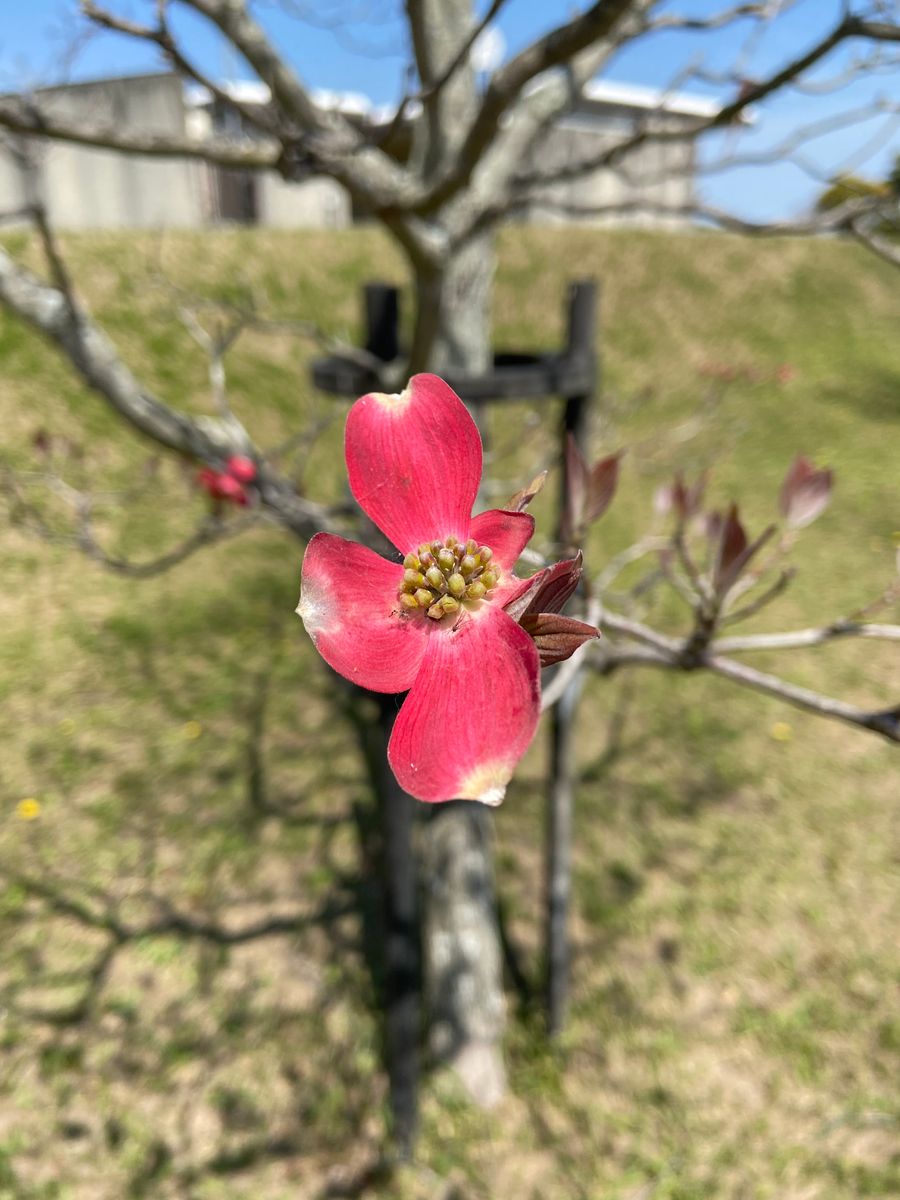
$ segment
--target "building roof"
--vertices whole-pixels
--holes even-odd
[[[669,113],[688,116],[711,117],[719,111],[720,103],[704,96],[595,79],[587,84],[584,95],[591,108],[609,106],[642,110],[659,110]],[[390,120],[396,110],[394,105],[376,104],[362,92],[316,89],[312,91],[312,99],[323,108],[367,118],[377,123]],[[270,98],[269,86],[259,81],[233,80],[222,85],[222,90],[238,102],[253,104],[266,104]],[[202,107],[210,103],[212,97],[207,88],[191,85],[186,90],[186,101],[189,107]],[[415,107],[407,106],[409,115],[415,115]]]
[[[670,113],[703,117],[712,117],[722,108],[719,101],[695,94],[662,90],[638,85],[621,83],[604,80],[593,80],[586,85],[584,93],[587,100],[597,105],[610,105],[645,110],[659,110]]]

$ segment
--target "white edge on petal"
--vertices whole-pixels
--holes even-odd
[[[505,796],[506,791],[506,787],[494,786],[473,799],[490,807],[498,807],[502,802]]]
[[[491,807],[498,807],[504,799],[508,783],[515,765],[503,760],[480,764],[462,781],[458,798],[477,801]]]
[[[387,410],[393,412],[399,412],[406,408],[411,399],[412,395],[411,389],[408,385],[404,390],[398,393],[379,393],[377,392],[369,393],[371,399]]]
[[[309,636],[316,643],[318,634],[328,625],[328,618],[331,608],[325,596],[310,582],[305,582],[302,588],[300,598],[295,611],[300,617]]]

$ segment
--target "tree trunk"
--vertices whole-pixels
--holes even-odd
[[[430,1049],[437,1062],[451,1066],[475,1102],[487,1108],[501,1100],[507,1087],[502,1045],[505,1020],[505,1000],[502,984],[502,960],[493,883],[491,812],[480,804],[469,801],[453,801],[434,808],[426,828],[423,862],[427,901],[425,931],[426,985],[430,1016]]]
[[[473,239],[451,257],[450,261],[438,268],[421,270],[415,277],[415,324],[411,355],[410,374],[427,369],[439,374],[450,371],[481,374],[491,366],[490,311],[495,262],[493,236],[486,234]]]
[[[491,812],[473,801],[455,801],[434,807],[424,830],[423,860],[426,913],[424,947],[426,988],[430,1009],[430,1049],[436,1061],[452,1067],[475,1102],[487,1107],[501,1099],[507,1086],[502,1047],[505,1018],[501,950],[493,881]],[[494,268],[493,239],[486,237],[465,247],[443,270],[417,276],[414,369],[479,373],[491,365],[490,302]]]

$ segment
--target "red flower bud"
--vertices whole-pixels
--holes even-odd
[[[236,455],[229,457],[226,464],[228,473],[236,480],[243,484],[252,483],[257,477],[257,468],[253,460],[245,456]]]

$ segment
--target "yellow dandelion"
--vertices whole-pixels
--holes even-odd
[[[184,724],[181,731],[183,737],[187,740],[195,740],[200,737],[203,731],[202,726],[198,721],[193,720]]]
[[[793,736],[793,730],[791,725],[785,722],[778,722],[774,723],[771,727],[770,732],[772,738],[777,741],[782,742],[787,742],[791,740]]]
[[[38,818],[41,812],[41,803],[35,798],[30,797],[20,800],[16,806],[16,815],[21,819],[27,821],[32,821]]]

